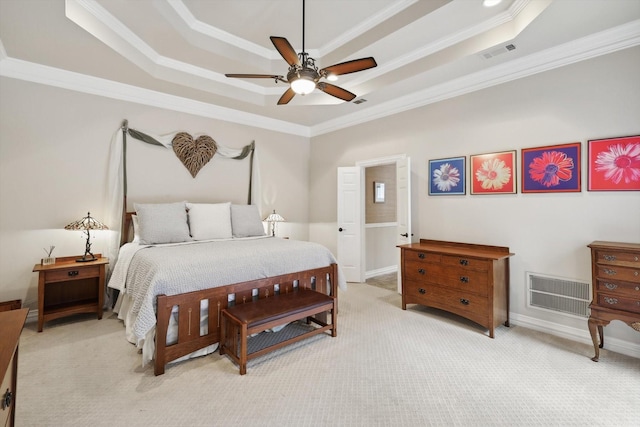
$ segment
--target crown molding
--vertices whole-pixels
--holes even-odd
[[[306,137],[317,136],[431,104],[486,88],[610,53],[640,45],[640,19],[570,42],[431,87],[400,98],[371,107],[310,127],[163,93],[104,79],[7,57],[0,39],[0,76],[23,80],[76,91],[210,118]]]
[[[635,20],[623,25],[575,40],[552,48],[479,71],[393,100],[360,110],[354,113],[310,127],[312,136],[317,136],[431,104],[493,86],[603,55],[640,45],[640,20]]]
[[[244,100],[257,105],[265,105],[268,96],[280,96],[281,88],[266,87],[241,79],[227,79],[224,74],[183,62],[161,55],[95,0],[65,0],[65,13],[68,18],[150,75],[160,79],[226,96],[233,96],[233,88],[245,91]],[[369,71],[366,75],[350,76],[349,83],[346,88],[354,87],[425,57],[514,20],[529,4],[531,0],[517,0],[510,9],[474,26],[463,29],[449,36],[436,40]],[[179,19],[183,26],[203,37],[221,41],[231,46],[236,46],[269,61],[281,59],[278,53],[262,47],[198,20],[192,14],[182,0],[167,0],[159,6],[168,5],[170,20]],[[349,31],[316,51],[309,50],[311,57],[322,57],[417,2],[417,0],[403,0],[397,1],[369,19],[355,26]]]
[[[0,59],[0,76],[22,80],[128,102],[176,111],[228,122],[306,137],[310,137],[309,127],[216,105],[159,92],[101,78],[86,75],[56,68],[11,58]]]

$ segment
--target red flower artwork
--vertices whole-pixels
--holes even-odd
[[[544,151],[540,157],[535,157],[529,165],[529,174],[532,179],[548,188],[556,186],[562,181],[569,181],[572,177],[572,170],[574,166],[573,159],[569,157],[564,153],[557,151]]]

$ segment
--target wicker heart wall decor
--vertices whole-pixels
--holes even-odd
[[[210,136],[204,135],[198,137],[195,141],[191,135],[185,132],[180,132],[172,139],[172,144],[174,152],[191,174],[194,179],[198,173],[213,157],[217,150],[216,142]]]

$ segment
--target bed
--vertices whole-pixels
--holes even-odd
[[[214,352],[219,341],[221,310],[230,305],[300,287],[336,296],[338,287],[346,288],[346,284],[330,251],[318,244],[266,236],[257,209],[251,205],[234,205],[230,203],[198,204],[182,202],[174,203],[135,205],[137,214],[126,213],[122,235],[129,236],[134,229],[132,241],[122,245],[107,287],[120,291],[114,310],[124,322],[127,339],[141,349],[143,366],[154,358],[154,374],[161,375],[168,363]]]

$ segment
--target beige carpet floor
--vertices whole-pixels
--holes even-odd
[[[516,326],[498,328],[493,340],[482,327],[447,313],[418,306],[402,311],[398,293],[365,284],[349,284],[349,289],[339,295],[338,337],[317,336],[249,362],[246,376],[240,376],[233,362],[216,354],[169,366],[163,376],[154,377],[151,365],[142,369],[136,349],[125,340],[123,326],[110,311],[101,321],[86,315],[47,323],[43,333],[36,333],[36,323],[27,323],[20,342],[17,426],[637,426],[640,419],[640,360],[604,350],[599,363],[591,362],[592,347]]]

